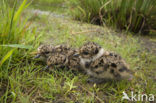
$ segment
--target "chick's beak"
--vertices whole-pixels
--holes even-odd
[[[76,53],[72,56],[77,57],[79,56],[79,53]]]
[[[38,54],[33,58],[35,59],[40,57],[42,55]]]

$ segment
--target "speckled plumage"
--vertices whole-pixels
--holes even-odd
[[[74,49],[70,49],[66,54],[64,53],[57,53],[57,52],[52,55],[51,54],[47,60],[47,63],[48,67],[54,66],[61,67],[66,67],[70,69],[75,71],[79,71],[81,69],[80,64],[80,58],[72,56],[75,54],[76,50]]]
[[[85,44],[77,50],[77,49],[70,48],[69,46],[63,45],[52,46],[50,45],[41,45],[38,49],[38,54],[46,59],[47,66],[48,68],[54,66],[59,68],[60,67],[66,67],[72,70],[80,71],[84,70],[87,74],[93,78],[92,81],[92,82],[96,82],[96,83],[102,80],[115,80],[128,79],[132,77],[131,71],[130,71],[128,66],[121,56],[113,52],[106,51],[106,50],[96,43],[92,42],[89,42]]]
[[[51,52],[52,52],[54,47],[52,45],[48,45],[45,44],[41,45],[37,48],[37,56],[36,54],[35,58],[39,58],[44,61],[46,61],[48,57],[49,57]]]
[[[99,52],[102,47],[96,43],[94,42],[89,42],[85,43],[79,50],[79,53],[82,58],[89,59],[91,60],[98,52],[99,54]]]
[[[47,63],[47,68],[54,66],[60,67],[64,67],[64,66],[72,70],[78,71],[80,67],[80,59],[77,57],[72,56],[77,52],[77,50],[70,47],[66,45],[59,45],[55,46],[47,45],[42,45],[40,46],[39,46],[38,50],[38,54],[40,58],[41,59]]]
[[[82,71],[82,69],[80,63],[80,58],[74,56],[74,55],[75,54],[71,55],[68,57],[68,68],[75,71]]]
[[[99,46],[93,42],[94,43],[88,43],[84,45],[80,48],[79,56],[80,60],[80,63],[83,68],[87,73],[90,76],[94,78],[97,78],[105,80],[116,80],[127,79],[132,77],[131,71],[130,71],[128,66],[125,61],[121,58],[121,56],[113,52],[106,51]],[[86,49],[85,47],[89,48],[91,49]],[[90,44],[93,45],[95,46],[91,46],[90,46]],[[94,52],[95,50],[99,52]],[[96,82],[98,81],[94,81],[92,82]],[[97,48],[98,50],[94,49]],[[99,51],[103,50],[102,51],[102,52]],[[86,52],[88,53],[83,53]],[[90,47],[94,47],[92,48]],[[93,49],[93,51],[91,50]],[[96,46],[98,47],[95,47]],[[84,52],[81,52],[82,51]]]
[[[47,60],[47,64],[49,68],[50,67],[55,66],[59,68],[59,67],[63,67],[66,66],[67,62],[68,64],[68,58],[63,54],[59,53],[55,53],[51,55],[50,55]]]
[[[104,55],[99,58],[96,60],[91,62],[88,68],[86,67],[84,68],[91,70],[88,72],[92,72],[94,73],[89,75],[96,77],[97,78],[111,79],[115,80],[126,79],[130,78],[131,73],[129,69],[127,64],[125,62],[119,55],[112,53],[109,54],[111,55]]]
[[[43,60],[43,61],[47,61],[47,59],[49,56],[54,54],[55,53],[61,53],[67,55],[65,56],[69,56],[73,54],[73,52],[72,48],[68,47],[70,46],[64,45],[56,45],[58,46],[46,45],[47,44],[39,46],[37,50],[38,50],[37,53],[36,59],[37,58],[39,58]]]
[[[53,48],[53,52],[62,53],[66,53],[70,50],[72,49],[68,46],[66,45],[57,45]]]

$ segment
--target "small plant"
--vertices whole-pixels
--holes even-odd
[[[68,89],[67,90],[65,94],[70,93],[68,92],[73,92],[75,90],[72,90],[78,87],[76,86],[74,86],[75,79],[78,79],[75,77],[70,81],[65,82],[65,84],[64,88]]]

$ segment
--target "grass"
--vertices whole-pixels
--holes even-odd
[[[30,7],[37,9],[48,11],[57,12],[55,11],[59,12],[63,12],[65,8],[66,10],[67,7],[65,5],[66,1],[65,3],[66,0],[35,0],[32,2],[32,6]]]
[[[120,0],[116,1],[110,0],[77,0],[77,2],[74,2],[75,5],[71,11],[72,14],[75,19],[79,20],[84,21],[95,24],[102,25],[112,26],[119,29],[123,29],[137,33],[151,34],[155,35],[155,26],[156,24],[152,21],[155,21],[156,16],[155,14],[156,6],[156,2],[151,0],[139,0],[135,1],[131,0],[124,1],[126,0]]]
[[[0,50],[0,59],[1,64],[0,67],[0,103],[17,103],[46,102],[62,102],[73,103],[77,102],[82,103],[101,102],[103,101],[108,103],[129,102],[127,101],[122,101],[122,92],[125,91],[129,96],[132,90],[137,94],[138,92],[143,93],[156,95],[156,90],[155,92],[156,84],[155,79],[156,56],[145,51],[138,42],[138,37],[134,38],[131,34],[124,36],[121,35],[117,36],[115,32],[111,29],[101,27],[85,23],[74,21],[69,17],[62,18],[56,17],[52,15],[43,15],[36,13],[32,13],[31,10],[26,10],[19,15],[17,21],[18,21],[17,25],[13,25],[11,32],[10,37],[2,38],[3,31],[7,28],[0,28],[0,39],[1,43]],[[132,70],[135,71],[135,78],[130,82],[126,81],[114,82],[110,82],[98,85],[94,84],[90,84],[86,82],[88,76],[81,73],[74,73],[70,70],[57,68],[53,69],[49,72],[39,72],[46,65],[38,60],[34,60],[33,57],[32,52],[36,51],[37,46],[41,43],[50,43],[55,45],[65,43],[63,44],[68,44],[74,47],[80,47],[85,41],[94,41],[98,43],[107,50],[111,50],[116,52],[120,54],[127,62]],[[6,25],[10,27],[11,22],[10,17],[5,16],[6,19],[2,19],[2,16],[0,16],[0,20],[4,22],[0,25]],[[5,14],[10,13],[11,15],[14,10],[10,8],[8,12],[4,12]],[[8,37],[9,34],[7,29],[5,33]],[[15,15],[19,9],[16,8]],[[19,31],[19,26],[21,28]],[[3,15],[1,11],[1,15]]]

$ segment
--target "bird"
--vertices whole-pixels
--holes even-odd
[[[87,74],[88,75],[90,76],[89,81],[89,82],[100,83],[104,81],[119,80],[128,79],[132,79],[133,75],[132,76],[132,71],[130,70],[128,65],[122,57],[118,54],[114,52],[105,50],[105,49],[101,47],[101,46],[94,42],[88,42],[79,48],[78,53],[73,56],[75,56],[80,58],[80,64],[81,66]]]
[[[84,66],[88,64],[92,61],[94,61],[102,56],[104,53],[104,51],[106,55],[108,53],[98,44],[94,42],[88,42],[86,43],[80,47],[74,55],[76,57],[78,57],[82,60],[80,60],[82,68],[83,67],[86,67]]]
[[[66,45],[57,45],[55,46],[47,44],[44,44],[40,45],[37,49],[37,55],[33,58],[37,59],[35,58],[40,58],[41,60],[46,62],[48,57],[53,54],[58,53],[66,54],[68,56],[72,55],[74,53],[73,50],[73,49]]]
[[[98,44],[94,42],[88,42],[86,43],[82,46],[79,48],[78,54],[80,54],[80,57],[83,58],[84,61],[88,61],[93,60],[93,61],[100,57],[104,52],[105,50]]]
[[[45,61],[46,63],[47,59],[52,52],[54,47],[51,45],[43,44],[41,45],[37,48],[37,54],[34,58],[34,59],[39,58],[43,61]]]
[[[75,71],[80,70],[79,67],[80,69],[80,64],[79,64],[80,59],[73,56],[77,51],[77,50],[72,48],[67,45],[58,45],[54,46],[50,45],[43,44],[45,45],[40,45],[37,50],[38,50],[38,54],[34,57],[37,58],[39,58],[46,62],[47,64],[46,68],[44,69],[48,69],[48,68],[57,64],[61,66],[61,65],[64,66],[68,67],[70,69]],[[68,59],[68,63],[65,63],[63,60],[65,59],[59,59],[62,58],[66,58],[67,61]],[[58,56],[58,60],[57,58]],[[57,67],[59,67],[58,65]],[[55,59],[57,60],[54,60]]]
[[[46,61],[47,65],[43,70],[46,70],[50,68],[51,67],[61,68],[65,68],[68,62],[68,60],[67,56],[63,55],[65,54],[59,53],[55,53],[51,54],[47,59],[47,63]]]
[[[62,52],[56,52],[50,55],[47,60],[47,66],[43,69],[45,70],[51,67],[55,67],[54,66],[58,68],[65,68],[65,67],[73,71],[80,71],[82,70],[80,66],[80,59],[72,55],[76,54],[74,53],[77,52],[76,49],[68,49],[70,50],[66,51],[66,53]]]

